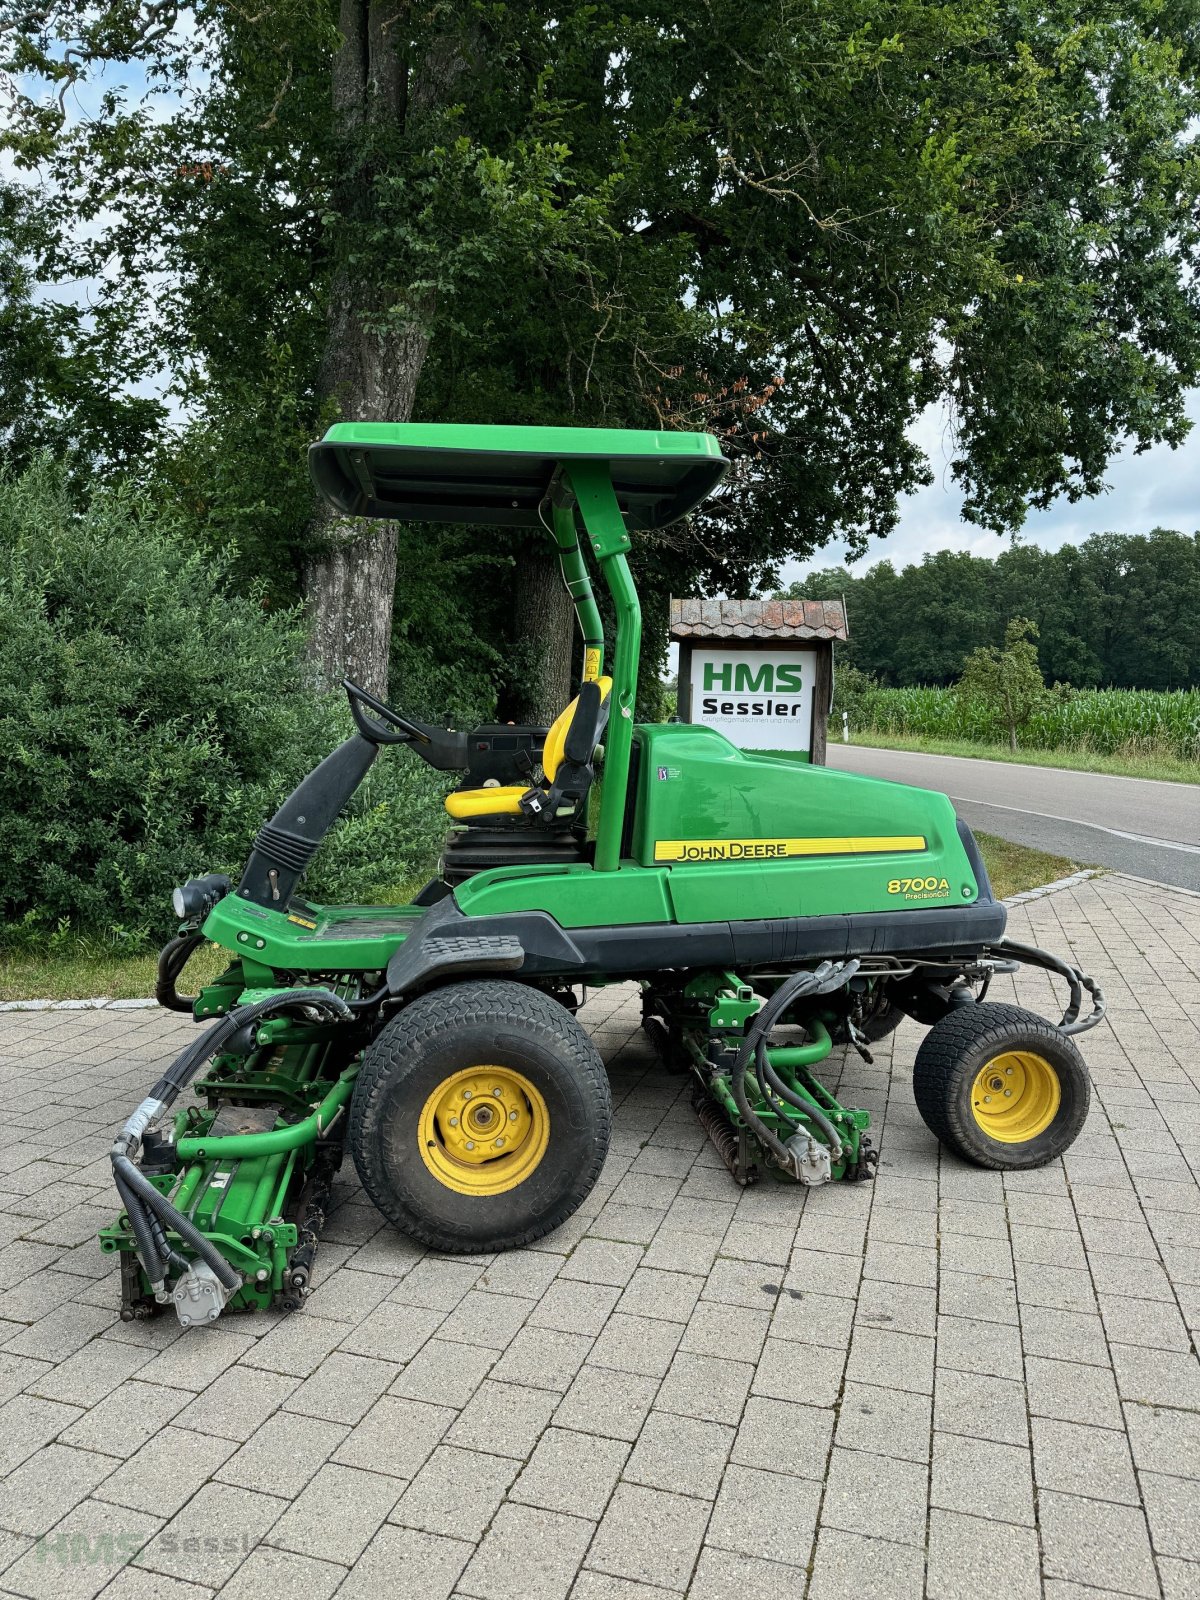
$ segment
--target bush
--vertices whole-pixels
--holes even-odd
[[[171,931],[170,888],[198,871],[223,870],[236,877],[258,827],[304,772],[351,730],[344,699],[315,694],[305,670],[303,622],[296,611],[271,613],[255,590],[235,586],[228,562],[190,546],[177,523],[128,489],[98,493],[83,512],[74,511],[58,471],[44,461],[19,478],[0,478],[0,846],[0,936],[38,938],[62,926],[136,945]],[[436,851],[442,782],[404,752],[384,752],[344,821],[317,854],[304,885],[305,892],[337,899],[368,898],[429,866]]]

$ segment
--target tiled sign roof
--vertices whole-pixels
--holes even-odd
[[[672,598],[670,602],[670,636],[676,640],[705,638],[728,639],[810,639],[847,640],[848,634],[843,602],[835,600],[747,600]]]

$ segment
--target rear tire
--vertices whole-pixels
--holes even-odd
[[[433,1249],[451,1253],[488,1252],[518,1247],[547,1235],[571,1216],[593,1187],[606,1157],[611,1125],[611,1095],[602,1059],[578,1021],[551,997],[514,981],[482,980],[448,985],[417,998],[385,1027],[366,1051],[351,1103],[348,1141],[361,1181],[374,1204],[398,1229]]]
[[[1041,1017],[1014,1005],[986,1003],[957,1006],[933,1025],[918,1050],[914,1072],[914,1094],[921,1117],[941,1143],[967,1161],[988,1168],[1017,1170],[1042,1166],[1056,1159],[1072,1144],[1084,1125],[1090,1104],[1090,1081],[1085,1063],[1071,1039]]]

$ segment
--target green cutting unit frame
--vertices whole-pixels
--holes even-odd
[[[715,489],[726,466],[714,437],[695,433],[342,423],[310,450],[312,477],[344,515],[543,530],[556,547],[581,630],[578,695],[549,729],[486,725],[464,732],[417,722],[350,681],[345,684],[356,731],[305,779],[258,834],[239,883],[212,872],[175,891],[179,931],[160,957],[158,999],[206,1024],[124,1125],[111,1153],[122,1213],[102,1234],[102,1248],[120,1255],[126,1317],[173,1305],[183,1325],[212,1321],[227,1307],[298,1307],[309,1292],[316,1246],[347,1145],[367,1194],[396,1227],[439,1251],[488,1252],[525,1244],[561,1225],[593,1187],[607,1152],[612,1102],[603,1062],[575,1014],[587,987],[635,980],[641,987],[644,1025],[667,1070],[689,1074],[697,1115],[736,1182],[869,1180],[875,1165],[867,1110],[843,1105],[815,1071],[839,1049],[865,1056],[906,1015],[928,1028],[914,1071],[915,1100],[932,1133],[960,1157],[997,1168],[1039,1165],[1060,1155],[1087,1116],[1089,1079],[1071,1036],[1100,1021],[1104,1001],[1093,981],[1057,956],[1009,941],[974,840],[944,795],[743,752],[708,727],[634,723],[642,619],[629,561],[632,536],[682,519]],[[440,872],[408,906],[334,907],[310,903],[299,890],[307,863],[382,749],[397,743],[456,778]],[[985,999],[991,979],[1024,963],[1060,976],[1069,996],[1059,1023]],[[190,954],[207,940],[228,952],[227,970],[193,997],[177,990]],[[609,656],[591,571],[606,583],[616,628]]]

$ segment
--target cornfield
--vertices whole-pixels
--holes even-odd
[[[1027,748],[1085,750],[1107,755],[1131,751],[1168,754],[1182,760],[1200,761],[1200,690],[1154,691],[1109,689],[1077,691],[1048,701],[1020,731],[1020,743]],[[1007,743],[1007,730],[997,708],[982,701],[960,696],[954,689],[929,687],[891,688],[872,686],[839,697],[837,709],[849,712],[851,729],[894,735],[989,743]]]

